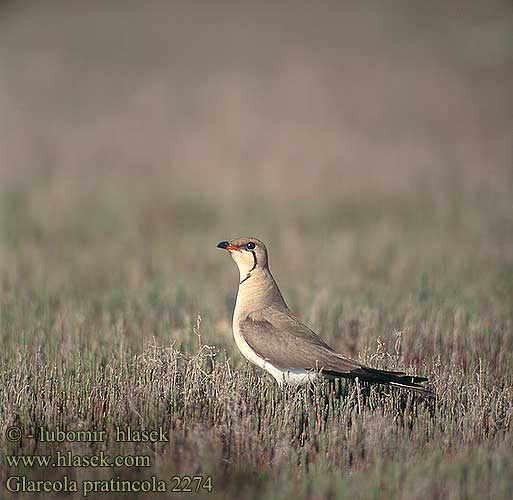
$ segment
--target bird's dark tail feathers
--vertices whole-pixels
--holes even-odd
[[[431,397],[436,396],[433,392],[423,387],[422,383],[429,381],[426,377],[414,376],[408,375],[403,372],[380,370],[367,367],[361,366],[348,373],[340,373],[329,371],[323,371],[325,375],[333,377],[341,377],[355,379],[357,378],[361,381],[377,383],[408,389],[423,395]]]

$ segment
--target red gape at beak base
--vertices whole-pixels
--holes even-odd
[[[226,250],[233,250],[241,252],[243,251],[239,248],[235,246],[229,245],[231,246],[226,247]]]

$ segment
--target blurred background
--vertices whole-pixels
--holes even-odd
[[[220,193],[272,193],[277,195],[387,191],[458,189],[510,189],[513,163],[513,8],[510,2],[447,2],[393,1],[385,6],[380,2],[323,2],[314,6],[311,2],[138,2],[2,1],[0,15],[0,121],[1,180],[3,185],[31,176],[56,178],[74,176],[95,184],[113,177],[137,176],[142,183],[152,176],[170,187]]]
[[[91,321],[128,315],[141,300],[139,323],[131,319],[136,340],[140,331],[169,336],[169,327],[193,324],[200,310],[227,334],[236,285],[236,269],[214,248],[218,240],[249,234],[263,238],[271,247],[271,261],[292,305],[310,307],[310,321],[320,327],[319,304],[336,295],[345,306],[361,308],[354,313],[333,312],[333,324],[326,334],[337,337],[355,317],[372,315],[378,306],[391,311],[395,299],[406,308],[412,294],[472,310],[510,311],[513,270],[513,7],[509,1],[436,1],[258,2],[14,1],[0,3],[0,264],[4,293],[19,309],[19,317],[3,329],[16,340],[25,318],[30,318],[30,339],[47,339],[33,327],[35,296],[46,304],[50,323]],[[144,323],[150,314],[164,314],[162,328]],[[367,344],[365,337],[353,346],[354,353]],[[62,338],[74,331],[68,323]]]

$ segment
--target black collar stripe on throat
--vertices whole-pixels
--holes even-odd
[[[257,264],[257,260],[256,253],[253,251],[251,251],[251,252],[253,256],[254,262],[253,266],[250,270],[247,275],[239,284],[240,285],[245,282],[245,281],[251,277],[251,272],[256,268]]]
[[[249,272],[250,273],[256,268],[257,264],[257,259],[255,251],[251,251],[252,254],[254,259],[254,263],[253,266]]]

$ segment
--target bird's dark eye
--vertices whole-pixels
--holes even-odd
[[[255,248],[255,243],[253,242],[249,242],[246,246],[247,249],[251,250]]]

